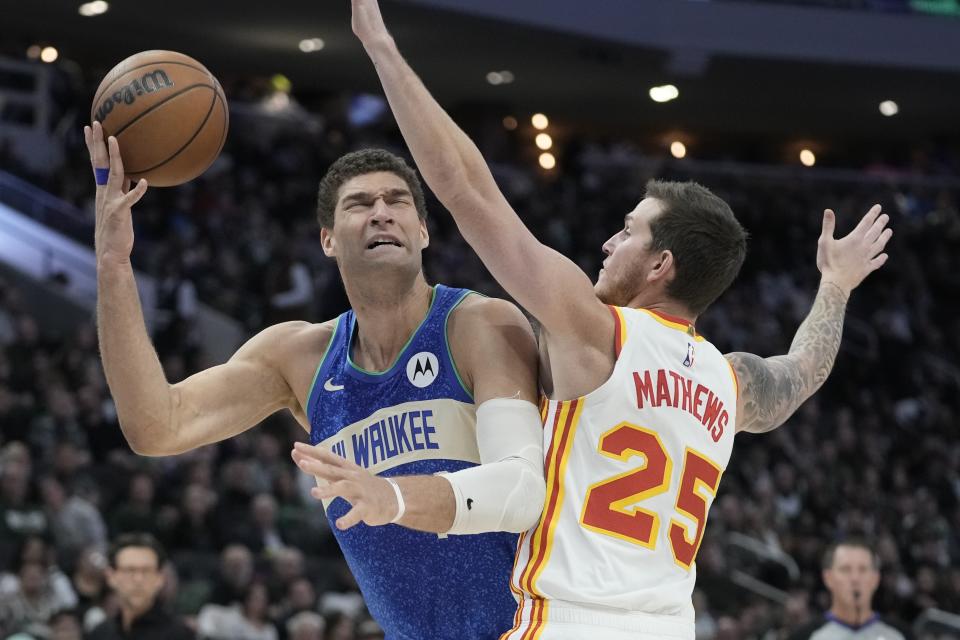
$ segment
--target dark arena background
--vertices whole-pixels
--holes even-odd
[[[823,209],[835,209],[842,234],[876,201],[891,218],[890,261],[851,297],[837,366],[823,388],[773,435],[739,435],[697,558],[696,623],[698,640],[789,639],[831,607],[819,564],[828,544],[855,536],[871,542],[882,564],[873,608],[908,637],[926,640],[960,638],[960,5],[956,0],[812,0],[808,1],[568,0],[384,0],[383,13],[404,55],[438,99],[480,147],[509,200],[537,236],[596,276],[603,256],[599,248],[638,201],[648,178],[695,179],[727,200],[751,235],[747,261],[735,285],[698,321],[698,329],[723,351],[784,354],[817,289],[816,246]],[[133,259],[150,333],[170,382],[227,359],[246,337],[289,318],[323,322],[348,308],[336,266],[321,250],[315,214],[317,183],[333,160],[354,149],[379,145],[409,158],[369,60],[351,32],[347,0],[277,0],[270,2],[0,0],[0,637],[77,639],[118,608],[103,577],[109,543],[124,532],[152,532],[170,554],[161,601],[207,639],[382,639],[340,554],[320,504],[308,494],[312,480],[294,466],[288,451],[307,435],[285,411],[237,437],[178,456],[153,459],[133,454],[121,432],[100,363],[95,327],[94,186],[83,135],[95,89],[106,72],[123,58],[148,48],[181,51],[201,61],[222,83],[230,109],[230,131],[222,154],[202,176],[180,187],[150,190],[133,211],[136,237]],[[436,200],[428,194],[432,242],[424,257],[428,279],[504,297]],[[234,617],[254,632],[223,632]]]

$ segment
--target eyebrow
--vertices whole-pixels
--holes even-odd
[[[363,191],[346,194],[341,198],[340,205],[355,201],[360,202],[373,200],[376,197],[374,193]],[[412,197],[412,193],[408,189],[402,188],[393,188],[387,190],[383,195],[386,197],[401,197],[403,196]]]

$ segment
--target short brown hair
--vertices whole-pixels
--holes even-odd
[[[651,180],[646,186],[646,197],[660,200],[664,208],[650,223],[652,237],[651,246],[652,251],[670,250],[674,256],[676,275],[667,286],[667,295],[685,305],[691,313],[698,315],[717,299],[734,281],[746,257],[747,233],[737,220],[728,204],[706,188],[694,182],[672,182]]]
[[[426,219],[427,213],[423,190],[417,174],[402,158],[382,149],[363,149],[346,154],[333,163],[321,181],[319,187],[317,213],[317,218],[321,227],[329,229],[333,227],[335,210],[340,187],[349,180],[358,176],[378,172],[391,172],[405,181],[410,189],[420,219]]]
[[[878,554],[870,543],[862,538],[854,537],[844,540],[834,542],[829,545],[824,553],[822,560],[822,569],[827,570],[832,569],[837,549],[840,547],[848,547],[860,549],[867,551],[870,555],[873,568],[878,571],[882,565]]]
[[[122,534],[112,543],[108,551],[108,556],[110,567],[117,570],[117,557],[122,550],[129,547],[148,548],[152,550],[156,556],[158,569],[162,569],[166,561],[166,554],[164,548],[154,536],[148,533],[135,532]]]

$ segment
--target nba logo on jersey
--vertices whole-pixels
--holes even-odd
[[[694,347],[693,343],[688,343],[687,348],[687,352],[686,357],[682,364],[686,367],[691,367],[693,364],[695,356]]]
[[[406,368],[407,377],[411,384],[419,388],[424,388],[430,385],[436,378],[439,372],[439,362],[437,356],[429,352],[419,352],[411,357],[408,361]]]

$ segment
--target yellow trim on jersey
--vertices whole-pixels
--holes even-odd
[[[530,553],[518,580],[518,585],[520,589],[528,593],[533,593],[530,583],[530,573],[540,555],[544,528],[547,523],[547,519],[550,514],[550,497],[554,483],[555,462],[560,452],[559,446],[567,416],[569,404],[565,402],[559,402],[554,408],[554,422],[552,429],[551,445],[547,451],[547,457],[545,461],[546,479],[546,500],[543,513],[539,522],[531,534]],[[548,403],[548,417],[550,412]]]
[[[642,308],[637,308],[637,310],[643,312],[656,321],[666,327],[684,332],[696,341],[699,342],[706,340],[703,336],[695,333],[690,336],[690,328],[692,325],[688,326],[681,323],[671,321],[650,310]]]
[[[724,360],[726,361],[731,373],[733,380],[734,386],[735,398],[738,402],[739,398],[739,380],[735,370],[733,367],[731,362],[724,355]]]
[[[568,416],[572,407],[574,412],[570,421],[570,426],[565,430],[567,441],[564,446],[561,441],[562,451],[559,445],[555,459],[559,458],[559,469],[553,474],[552,482],[556,484],[558,489],[553,516],[547,524],[546,545],[542,555],[542,560],[536,568],[533,575],[529,580],[530,592],[543,597],[536,589],[536,583],[548,563],[552,551],[554,535],[563,505],[564,497],[564,485],[563,481],[570,452],[572,451],[579,419],[585,402],[580,398],[575,400],[563,402]],[[553,486],[548,480],[547,487],[548,496]]]

